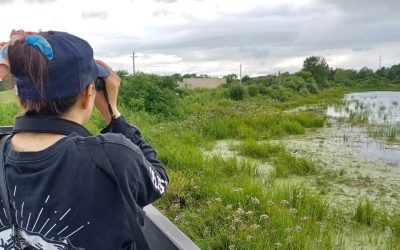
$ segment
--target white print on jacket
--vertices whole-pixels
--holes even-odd
[[[22,229],[17,229],[18,233],[17,240],[19,243],[15,248],[13,243],[11,233],[12,235],[12,230],[9,226],[8,228],[0,232],[0,249],[11,250],[23,249],[36,250],[85,250],[82,248],[78,248],[73,246],[70,242],[68,238],[62,238],[61,241],[56,241],[52,240],[44,239],[41,235],[27,232]]]
[[[24,203],[23,201],[19,207],[14,201],[11,203],[17,224],[17,240],[22,248],[15,248],[11,238],[12,231],[10,226],[4,224],[1,218],[3,217],[0,213],[0,249],[27,249],[40,250],[44,249],[55,250],[84,250],[83,248],[75,247],[70,243],[70,237],[74,235],[84,228],[85,225],[75,228],[65,225],[62,220],[73,210],[70,208],[65,211],[56,211],[48,218],[41,216],[51,195],[48,195],[43,205],[38,213],[37,212],[33,213],[29,211],[24,211]],[[15,200],[17,186],[15,186],[12,199],[10,200]],[[2,212],[8,221],[8,218],[4,208]],[[86,222],[86,226],[90,224],[90,222]]]
[[[150,171],[152,180],[152,182],[155,188],[159,191],[161,195],[165,192],[165,188],[168,184],[167,181],[161,179],[159,176],[155,175],[155,173],[151,167],[148,167]]]

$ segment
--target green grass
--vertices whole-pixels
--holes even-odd
[[[0,91],[0,104],[15,103],[17,102],[17,99],[15,94],[13,90],[10,90],[6,91]]]

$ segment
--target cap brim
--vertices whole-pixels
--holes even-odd
[[[98,71],[98,77],[104,78],[110,76],[110,72],[102,65],[97,63],[96,64]]]

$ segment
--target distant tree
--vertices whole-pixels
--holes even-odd
[[[302,70],[298,72],[295,75],[303,78],[305,82],[311,83],[315,83],[315,79],[313,77],[311,72],[310,71]]]
[[[331,80],[333,80],[335,72],[336,71],[332,68],[330,68],[329,73],[328,79]]]
[[[388,71],[387,78],[393,82],[394,83],[400,83],[400,64],[396,65],[394,65],[388,69]]]
[[[375,74],[381,77],[387,77],[388,75],[388,73],[389,69],[385,67],[381,67],[380,69],[376,70]]]
[[[246,75],[242,77],[242,82],[245,83],[249,82],[251,80],[250,76]]]
[[[273,82],[273,84],[280,85],[284,87],[289,88],[295,91],[299,91],[300,88],[306,85],[306,83],[304,79],[294,74],[295,75],[284,75],[280,77],[275,79]]]
[[[186,73],[188,74],[184,74],[183,77],[184,78],[198,78],[197,75],[197,73]]]
[[[128,71],[124,70],[117,70],[116,72],[118,76],[122,79],[124,79],[129,75]]]
[[[268,85],[268,86],[272,84],[273,80],[277,77],[274,75],[268,75],[264,76],[260,76],[252,78],[253,79],[255,83],[259,84]]]
[[[174,79],[175,79],[176,82],[182,81],[183,78],[181,74],[177,73],[174,74],[170,76],[170,77]]]
[[[156,82],[159,87],[163,88],[167,88],[173,90],[177,88],[178,86],[178,81],[174,78],[176,77],[170,76],[164,76],[162,77],[158,77]]]
[[[337,83],[341,83],[352,80],[355,80],[357,76],[357,72],[354,70],[343,69],[337,68],[334,73],[333,80]]]
[[[232,83],[236,81],[238,77],[237,76],[236,74],[229,74],[223,77],[227,79],[227,83]]]
[[[360,69],[358,73],[358,77],[359,79],[363,79],[371,76],[374,76],[374,74],[373,70],[366,67],[364,67]]]
[[[319,86],[327,86],[327,81],[329,77],[330,73],[330,69],[329,66],[326,61],[323,57],[313,56],[306,58],[304,62],[303,63],[303,70],[311,72],[312,75]]]

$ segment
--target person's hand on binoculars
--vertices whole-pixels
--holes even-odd
[[[96,63],[100,64],[106,68],[110,72],[110,76],[103,78],[105,82],[105,86],[107,90],[110,105],[115,116],[116,119],[121,115],[117,107],[117,102],[119,89],[121,81],[120,77],[106,64],[100,60],[96,60]],[[111,116],[109,111],[107,102],[103,93],[100,90],[96,95],[95,102],[95,106],[100,112],[105,120],[109,123],[111,122]]]

